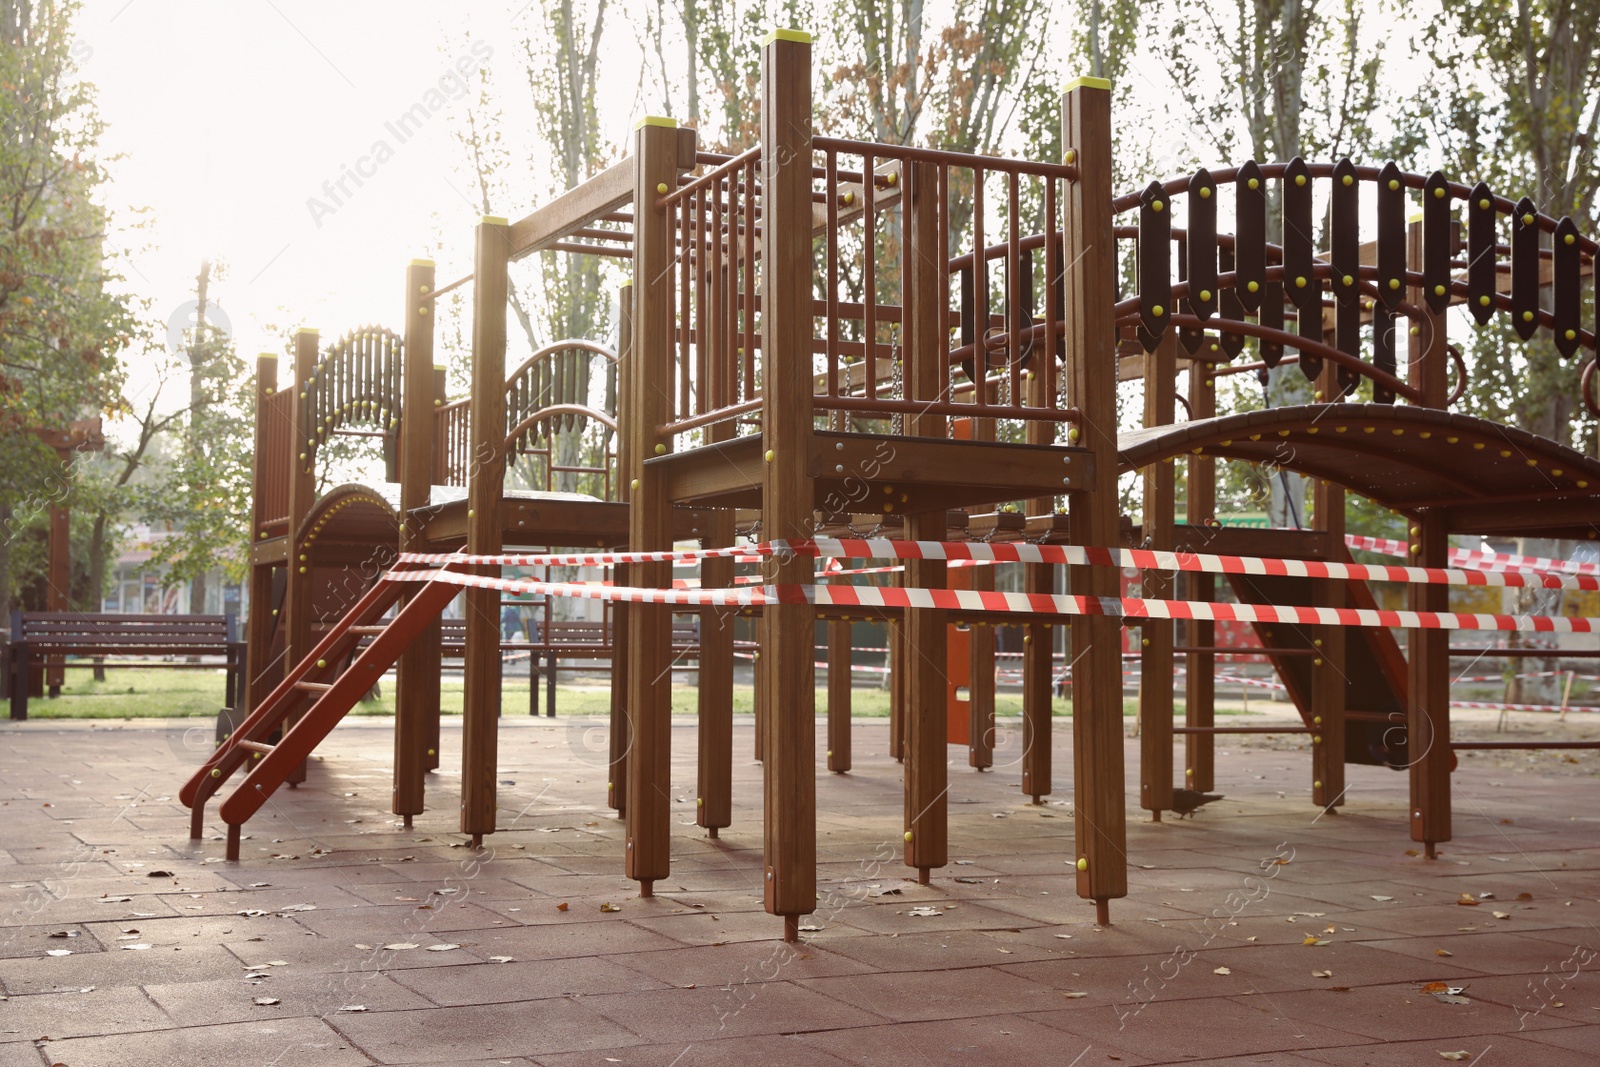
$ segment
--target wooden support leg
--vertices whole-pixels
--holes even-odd
[[[1109,85],[1084,78],[1062,96],[1062,144],[1077,154],[1078,180],[1066,184],[1064,197],[1066,344],[1065,374],[1068,400],[1082,413],[1072,437],[1096,457],[1093,474],[1076,485],[1069,499],[1071,536],[1076,543],[1112,547],[1117,543],[1120,514],[1116,480],[1116,416],[1115,241],[1110,213],[1112,144]],[[1073,620],[1073,736],[1077,893],[1096,902],[1098,921],[1109,921],[1108,900],[1127,895],[1120,626],[1114,618],[1091,616]],[[1080,568],[1071,575],[1073,594],[1118,597],[1117,574],[1106,568]]]
[[[754,747],[753,758],[758,762],[764,761],[769,723],[768,712],[768,693],[767,678],[768,662],[762,654],[762,650],[759,646],[754,655],[752,670],[753,680],[752,706],[754,715]]]
[[[698,782],[696,822],[715,836],[720,828],[731,825],[733,707],[732,702],[734,609],[704,608],[700,613],[698,676]],[[719,510],[710,521],[714,528],[706,530],[702,542],[706,548],[731,546],[734,541],[734,516],[731,510]],[[708,559],[702,562],[702,588],[726,588],[733,584],[734,563],[730,558]]]
[[[436,720],[440,692],[439,675],[440,625],[436,622],[423,631],[414,644],[403,653],[397,665],[396,688],[396,726],[394,756],[394,776],[391,811],[404,818],[408,827],[413,816],[425,810],[425,778],[431,762],[436,765],[436,745],[430,742],[430,719]]]
[[[1026,627],[1023,654],[1023,743],[1021,774],[1021,790],[1035,804],[1042,804],[1042,797],[1052,792],[1053,649],[1054,629],[1050,624],[1033,623]],[[1028,592],[1045,593],[1053,591],[1051,565],[1030,564],[1025,566]]]
[[[1185,726],[1208,728],[1215,726],[1215,656],[1210,653],[1187,653],[1186,660]],[[1213,790],[1215,781],[1215,740],[1212,734],[1186,734],[1185,739],[1185,786],[1203,792]],[[1215,623],[1190,620],[1186,624],[1186,643],[1193,647],[1215,647]],[[1203,601],[1214,600],[1216,585],[1214,575],[1189,573],[1185,577],[1192,600]]]
[[[904,762],[905,710],[906,695],[905,684],[907,659],[904,623],[898,619],[892,619],[887,623],[890,708],[889,725],[889,755],[897,762]]]
[[[851,621],[832,621],[827,624],[828,652],[827,769],[835,773],[846,773],[851,769],[852,753],[851,721],[852,687],[852,650]]]
[[[190,823],[190,840],[195,841],[202,840],[204,833],[204,799],[197,798],[191,810]]]
[[[1413,630],[1410,635],[1408,741],[1410,756],[1411,838],[1424,843],[1427,855],[1432,859],[1438,843],[1452,839],[1450,774],[1453,755],[1450,746],[1448,630]],[[1425,514],[1411,526],[1412,566],[1447,567],[1448,541],[1441,517]],[[1448,611],[1448,586],[1439,585],[1413,585],[1410,593],[1413,611]]]
[[[981,772],[991,768],[994,762],[996,669],[994,627],[986,622],[973,624],[969,636],[970,647],[969,706],[969,765]],[[971,580],[973,589],[993,589],[993,567],[972,568]]]
[[[226,860],[230,862],[236,862],[240,861],[241,835],[241,826],[237,824],[227,824],[227,831],[225,853]]]
[[[1173,664],[1173,622],[1151,619],[1140,627],[1141,678],[1139,689],[1140,712],[1141,786],[1140,804],[1151,813],[1151,821],[1160,822],[1162,812],[1172,808],[1174,697],[1171,669]],[[1163,598],[1170,594],[1171,585],[1153,586],[1151,576],[1159,572],[1146,572],[1146,596]]]
[[[612,606],[612,664],[608,739],[610,747],[607,784],[607,803],[621,816],[625,814],[628,782],[627,762],[631,739],[627,707],[630,630],[630,605],[618,602]],[[632,583],[631,572],[626,565],[616,565],[613,579],[624,586]]]
[[[907,679],[904,862],[918,871],[918,882],[927,885],[930,869],[948,864],[947,705],[947,612],[935,609],[909,609],[906,613],[906,671]],[[908,585],[918,588],[944,587],[946,566],[942,561],[912,559],[905,561]],[[917,540],[940,540],[945,533],[945,515],[940,512],[912,517],[908,522],[908,536]]]

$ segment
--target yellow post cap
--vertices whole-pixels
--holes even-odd
[[[263,352],[258,354],[258,359],[272,360],[275,361],[279,359],[279,354],[272,352]]]
[[[433,267],[436,265],[434,260],[426,258],[412,258],[409,263],[410,266],[425,267]]]
[[[646,115],[635,123],[634,130],[646,127],[656,127],[674,129],[678,127],[678,123],[676,119],[669,117]]]
[[[1109,79],[1091,76],[1081,76],[1071,80],[1063,87],[1062,92],[1067,93],[1079,88],[1090,88],[1108,91],[1113,87]]]
[[[812,43],[812,35],[804,30],[792,29],[773,29],[762,39],[761,48],[778,41],[783,41],[806,44]]]
[[[296,327],[294,334],[298,336],[302,334],[314,335],[318,335],[320,331],[316,328],[306,326]]]
[[[508,224],[506,218],[498,216],[484,215],[480,219],[480,224],[489,225],[498,225],[503,226]]]

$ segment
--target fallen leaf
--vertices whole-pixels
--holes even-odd
[[[73,954],[72,950],[68,949],[51,949],[47,951],[47,956],[56,957],[64,957]]]
[[[603,902],[600,906],[599,910],[603,913],[616,913],[622,910],[618,905],[608,902]]]
[[[403,943],[388,944],[382,947],[386,950],[396,951],[414,949],[420,946],[415,943]]]
[[[1426,993],[1433,993],[1448,992],[1449,988],[1447,983],[1436,981],[1424,984],[1421,988],[1421,992]]]
[[[1435,999],[1442,1003],[1457,1005],[1472,1003],[1469,998],[1465,997],[1453,992],[1434,993]]]
[[[1333,972],[1330,970],[1325,970],[1321,971],[1312,971],[1312,977],[1329,978],[1333,977]]]
[[[1516,900],[1524,902],[1534,900],[1532,893],[1524,892],[1517,895]]]
[[[368,1010],[365,1005],[346,1005],[337,1009],[342,1012],[353,1013],[362,1013]]]
[[[288,961],[278,960],[273,960],[268,962],[263,966],[272,967],[285,967],[290,965]]]
[[[937,908],[929,906],[918,906],[909,910],[907,914],[912,917],[930,917],[939,916],[943,914],[941,910]]]
[[[1436,950],[1436,955],[1440,957],[1452,957],[1453,953],[1447,950],[1441,948]]]
[[[557,910],[563,912],[567,911],[570,905],[566,902],[561,902],[556,905]]]
[[[1442,1051],[1438,1053],[1442,1059],[1450,1061],[1464,1061],[1470,1059],[1470,1053],[1466,1051]]]
[[[1456,904],[1462,906],[1478,906],[1480,902],[1468,893],[1462,893]]]
[[[1086,997],[1087,993],[1083,991],[1063,991],[1062,996],[1067,999],[1078,999]]]
[[[271,1006],[279,1004],[281,1002],[279,998],[262,996],[254,998],[254,1004],[260,1006]]]
[[[1388,902],[1394,900],[1393,896],[1375,895],[1370,896],[1374,901],[1383,902]]]
[[[153,870],[148,872],[146,876],[152,878],[170,878],[174,877],[174,872],[165,870]]]
[[[1512,917],[1510,912],[1495,911],[1492,913],[1494,918],[1502,920],[1507,920]]]
[[[491,962],[502,963],[512,962],[514,958],[509,956],[490,956],[489,958]]]
[[[279,909],[280,913],[301,912],[316,910],[316,905],[307,903],[292,905]]]
[[[47,938],[58,939],[75,938],[79,936],[79,931],[55,931],[47,934]]]
[[[1214,969],[1213,973],[1219,975],[1231,975],[1231,970],[1225,966],[1220,966]]]
[[[120,946],[125,950],[136,950],[138,951],[147,950],[151,948],[150,944],[140,943],[138,944],[131,944]]]
[[[462,947],[458,944],[452,943],[441,943],[427,947],[427,951],[431,951],[438,952],[454,950]]]
[[[1309,935],[1302,942],[1303,946],[1314,947],[1327,945],[1330,942],[1318,938],[1314,935]]]

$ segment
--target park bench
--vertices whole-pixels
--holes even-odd
[[[226,673],[225,704],[232,708],[241,689],[245,643],[236,639],[234,616],[221,615],[102,614],[69,612],[15,612],[5,658],[10,688],[10,718],[26,720],[30,695],[42,695],[46,666],[65,668],[135,668],[224,669]],[[82,662],[67,662],[68,657],[81,658]]]

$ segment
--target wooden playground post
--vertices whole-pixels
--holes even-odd
[[[1140,714],[1141,781],[1140,804],[1159,823],[1162,812],[1172,807],[1174,688],[1170,671],[1173,667],[1174,625],[1170,619],[1149,619],[1140,627]],[[1178,331],[1168,328],[1154,350],[1144,355],[1144,422],[1147,427],[1171,425],[1175,421]],[[1143,474],[1143,546],[1157,550],[1172,549],[1175,515],[1175,471],[1173,462],[1159,462],[1146,467]],[[1145,598],[1159,599],[1172,597],[1176,572],[1144,571],[1142,578]]]
[[[1408,700],[1407,733],[1409,753],[1411,838],[1424,843],[1426,856],[1434,859],[1437,843],[1452,839],[1450,776],[1452,756],[1450,742],[1448,630],[1411,630],[1408,643]],[[1442,409],[1449,395],[1446,315],[1429,308],[1420,287],[1410,287],[1407,297],[1421,310],[1409,333],[1409,381],[1420,391],[1422,405]],[[1448,567],[1448,531],[1438,510],[1413,515],[1408,532],[1412,566]],[[1449,586],[1431,584],[1410,586],[1410,607],[1417,611],[1448,611]],[[1424,227],[1417,221],[1408,226],[1407,262],[1423,263]]]
[[[852,764],[852,739],[851,726],[853,666],[852,623],[847,618],[827,622],[827,742],[826,767],[833,773],[848,773]]]
[[[1185,726],[1192,728],[1212,728],[1215,724],[1215,657],[1214,653],[1186,653]],[[1190,455],[1187,459],[1186,504],[1185,523],[1193,529],[1207,529],[1215,517],[1216,461],[1211,455]],[[1202,792],[1214,789],[1215,735],[1190,733],[1185,735],[1185,787]],[[1189,400],[1192,422],[1216,416],[1215,381],[1207,362],[1192,360],[1189,372]],[[1216,578],[1210,574],[1190,572],[1184,576],[1189,600],[1210,601],[1216,598]],[[1216,628],[1213,622],[1192,620],[1185,623],[1185,643],[1192,647],[1215,648]]]
[[[813,487],[808,472],[808,443],[813,432],[812,379],[812,84],[810,35],[778,29],[762,45],[761,163],[762,167],[762,429],[764,454],[762,530],[765,540],[805,538],[813,534]],[[767,740],[764,753],[764,905],[769,914],[784,916],[784,939],[798,941],[798,917],[816,910],[816,799],[813,610],[807,603],[768,604],[762,615],[762,648],[765,665]],[[776,584],[813,584],[814,564],[810,557],[774,557],[770,579]]]
[[[627,705],[630,648],[630,605],[620,601],[612,604],[612,673],[609,705],[607,803],[620,817],[625,815],[627,792],[627,762],[630,737]],[[631,500],[632,455],[628,430],[636,422],[630,405],[632,394],[634,288],[630,278],[620,288],[618,302],[618,326],[617,411],[619,428],[616,461],[617,479],[616,498],[625,503]],[[627,564],[615,564],[612,569],[612,578],[618,585],[629,586],[633,581],[633,572]]]
[[[981,771],[992,768],[994,761],[996,691],[997,676],[996,633],[993,619],[973,620],[969,636],[969,766]],[[993,591],[995,583],[995,566],[969,568],[969,587],[974,590]],[[997,433],[994,419],[971,418],[971,440],[993,442]],[[987,399],[992,403],[994,399],[985,385]]]
[[[448,402],[449,398],[447,366],[436,363],[432,369],[432,392],[434,412],[429,416],[433,425],[434,446],[431,469],[435,480],[441,484],[445,482],[443,471],[445,443],[439,436],[437,410]],[[440,765],[441,731],[441,707],[436,699],[425,711],[425,727],[426,741],[424,770],[436,770]]]
[[[506,316],[510,238],[508,225],[503,218],[484,216],[475,230],[473,315],[466,552],[486,556],[502,551],[501,504],[504,492],[506,419],[505,396]],[[469,587],[465,595],[461,832],[470,835],[473,847],[481,845],[483,835],[494,833],[497,802],[497,738],[502,669],[499,591]],[[499,576],[499,566],[474,567],[473,574]]]
[[[1023,706],[1021,773],[1021,790],[1035,805],[1042,804],[1042,798],[1053,791],[1053,774],[1054,628],[1051,623],[1032,622],[1025,627],[1022,664]],[[1056,566],[1048,564],[1024,564],[1025,589],[1031,594],[1054,594]],[[1037,407],[1046,407],[1050,376],[1038,367],[1024,381],[1025,403]],[[1026,422],[1025,436],[1029,444],[1054,444],[1055,425],[1036,420]],[[1052,497],[1030,499],[1025,510],[1030,514],[1052,514],[1056,503]],[[1050,353],[1040,353],[1046,359]]]
[[[317,330],[303,327],[294,332],[295,382],[291,401],[288,500],[288,523],[286,535],[287,583],[283,608],[285,643],[284,664],[293,665],[312,648],[312,559],[300,529],[315,502],[317,493],[314,466],[315,440],[307,436],[314,431],[308,416],[308,387],[318,358],[319,335]],[[306,769],[303,764],[286,779],[291,788],[306,780]],[[290,725],[299,718],[293,716]]]
[[[415,510],[430,504],[435,444],[435,419],[433,397],[433,297],[435,266],[431,259],[414,259],[406,268],[403,325],[402,403],[399,458],[400,498],[399,550],[403,553],[427,551]],[[435,620],[402,653],[396,667],[396,720],[392,809],[410,829],[414,816],[424,810],[425,778],[430,753],[429,718],[437,715],[440,698],[440,624]]]
[[[905,613],[907,683],[904,800],[904,862],[917,870],[918,883],[928,885],[930,869],[948,864],[947,735],[947,611],[929,608],[908,608]],[[944,385],[940,380],[940,355],[949,345],[944,321],[947,298],[940,268],[946,255],[939,241],[941,205],[938,167],[927,162],[907,165],[905,216],[906,243],[904,261],[905,322],[904,375],[907,400],[942,401]],[[913,540],[943,541],[947,534],[947,516],[941,501],[937,507],[906,516],[906,536]],[[942,560],[911,558],[905,561],[906,585],[916,588],[945,587],[947,566]],[[924,412],[908,416],[906,430],[912,436],[944,439],[948,433],[948,419],[943,415]]]
[[[1310,701],[1312,716],[1312,803],[1330,813],[1344,804],[1346,759],[1347,631],[1343,626],[1308,627],[1317,653],[1312,659]],[[1343,487],[1321,478],[1313,481],[1313,512],[1315,525],[1323,532],[1329,560],[1342,558],[1345,532],[1345,492]],[[1312,602],[1321,607],[1344,608],[1348,605],[1347,584],[1343,581],[1320,579],[1311,581]],[[1341,395],[1338,367],[1327,363],[1316,384],[1321,396],[1336,399]]]
[[[1079,174],[1065,185],[1066,400],[1081,412],[1076,443],[1090,451],[1094,474],[1070,496],[1072,539],[1079,544],[1116,547],[1120,515],[1117,488],[1115,397],[1118,379],[1114,309],[1117,269],[1112,214],[1112,141],[1109,81],[1083,77],[1070,84],[1061,99],[1062,142]],[[1072,623],[1075,826],[1078,895],[1095,901],[1097,922],[1109,924],[1109,900],[1127,895],[1120,629],[1116,618],[1079,615]],[[1108,568],[1074,568],[1071,592],[1080,595],[1117,597],[1117,574]]]
[[[269,468],[292,464],[292,457],[285,452],[295,446],[296,433],[286,426],[270,427],[269,421],[279,417],[280,408],[269,404],[268,398],[276,395],[278,384],[278,357],[270,352],[258,355],[256,367],[256,420],[253,457],[251,538],[253,542],[265,540],[267,521],[279,517],[266,514],[265,485],[270,477]],[[277,609],[273,608],[274,565],[255,561],[253,548],[250,572],[250,606],[246,623],[248,648],[258,654],[246,664],[246,680],[243,697],[243,711],[253,710],[274,688],[279,673],[269,661],[271,642],[277,619]],[[274,451],[268,443],[275,439],[284,446]]]
[[[671,212],[657,202],[679,184],[677,125],[673,119],[645,118],[635,127],[633,153],[635,159],[633,310],[628,422],[621,424],[628,462],[630,549],[637,552],[671,548],[671,505],[664,478],[644,460],[666,449],[658,428],[671,420],[670,383],[674,381],[676,256]],[[670,871],[670,697],[671,613],[668,605],[641,603],[630,606],[628,626],[627,711],[630,744],[626,761],[626,875],[639,882],[641,896],[652,896],[654,883]],[[629,565],[630,580],[642,587],[671,587],[671,564],[655,562]]]

